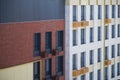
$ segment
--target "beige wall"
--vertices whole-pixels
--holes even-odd
[[[8,68],[2,69],[0,69],[0,80],[33,80],[33,63],[28,63],[26,64],[25,64],[18,66]]]

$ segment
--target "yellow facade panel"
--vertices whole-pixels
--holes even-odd
[[[88,5],[89,4],[89,0],[81,0],[80,5]]]
[[[115,58],[114,58],[112,59],[111,60],[111,64],[114,64]]]
[[[98,20],[98,26],[101,26],[102,24],[102,20]]]
[[[89,5],[93,5],[97,4],[97,0],[90,0],[89,3]]]
[[[120,0],[117,0],[117,3],[120,4]]]
[[[120,18],[117,19],[119,20],[117,20],[120,25]]]
[[[115,24],[115,19],[111,19],[111,24]]]
[[[100,5],[104,5],[104,0],[97,0],[97,4]]]
[[[33,63],[29,63],[27,64],[26,64],[18,66],[8,68],[2,69],[0,71],[0,80],[33,80]]]
[[[112,5],[116,5],[117,4],[117,0],[112,0]]]
[[[89,72],[95,71],[94,70],[94,65],[90,65],[89,68]]]
[[[101,69],[101,63],[98,63],[97,65],[98,69]]]
[[[117,62],[120,62],[120,57],[117,57]]]
[[[79,5],[80,4],[80,0],[66,0],[65,4],[66,2],[66,5]]]
[[[94,21],[92,20],[90,21],[89,22],[89,26],[94,26]]]

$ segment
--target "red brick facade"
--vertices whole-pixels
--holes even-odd
[[[0,68],[4,68],[8,67],[22,64],[35,61],[41,59],[43,63],[42,62],[43,66],[43,70],[46,70],[44,69],[45,67],[45,63],[44,59],[39,56],[39,57],[34,58],[33,53],[33,38],[34,40],[33,35],[34,33],[39,32],[41,33],[41,51],[44,51],[45,49],[45,32],[51,31],[52,33],[52,49],[55,49],[56,47],[55,42],[56,36],[55,38],[56,34],[56,31],[61,30],[65,31],[64,30],[64,20],[49,20],[47,21],[30,22],[13,23],[1,24],[0,25]],[[52,58],[52,74],[54,77],[55,73],[55,58],[56,56],[49,55],[50,56],[46,58]],[[64,51],[63,51],[58,55],[57,56],[62,55],[64,55]],[[43,77],[45,77],[45,71],[43,71]],[[64,75],[63,77],[59,77],[62,78],[59,80],[64,80]]]

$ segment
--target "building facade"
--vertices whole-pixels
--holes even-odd
[[[65,67],[64,54],[64,49],[65,51],[64,42],[65,26],[64,17],[65,7],[64,9],[65,4],[64,0],[55,0],[51,2],[52,1],[46,0],[0,0],[0,80],[64,80],[65,76],[64,65]]]
[[[66,63],[65,70],[66,74],[65,76],[65,80],[119,80],[120,78],[120,74],[119,76],[120,70],[120,24],[120,0],[66,0],[65,9],[65,30],[66,34],[65,37],[65,65]]]

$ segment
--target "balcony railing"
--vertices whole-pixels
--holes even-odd
[[[111,63],[111,60],[105,60],[105,66],[107,66],[111,65],[112,61]]]

